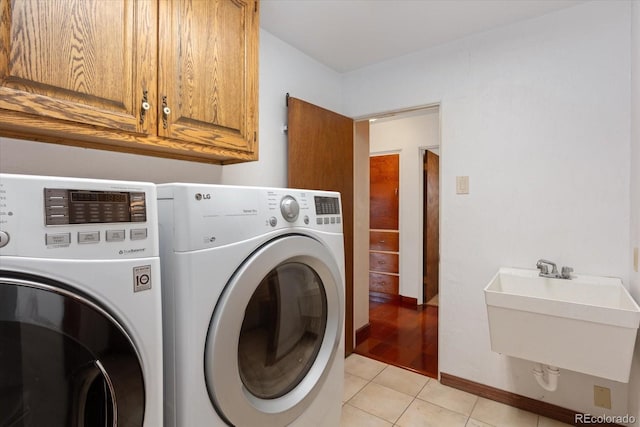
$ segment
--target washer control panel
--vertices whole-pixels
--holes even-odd
[[[54,188],[44,188],[45,225],[52,225],[127,222],[146,222],[146,200],[144,192],[108,191],[97,191]]]
[[[108,180],[0,174],[0,255],[13,255],[54,258],[95,259],[110,258],[114,259],[158,256],[156,194],[155,185],[150,183]]]

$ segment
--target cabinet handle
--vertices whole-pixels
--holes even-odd
[[[386,262],[382,260],[379,260],[378,263],[382,265],[386,264]]]
[[[145,120],[147,111],[150,109],[150,105],[148,101],[148,92],[149,91],[145,90],[143,92],[143,96],[141,105],[140,116],[140,124],[143,125]]]
[[[379,242],[380,244],[384,244],[385,242],[385,240],[380,240]]]
[[[168,122],[168,117],[171,112],[171,111],[167,104],[167,97],[163,95],[162,100],[162,114],[163,128],[167,130]]]

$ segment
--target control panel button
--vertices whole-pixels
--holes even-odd
[[[294,222],[298,217],[300,209],[298,203],[294,197],[288,195],[283,197],[280,204],[281,212],[285,220],[289,222]]]
[[[330,224],[334,224],[336,223],[336,219],[335,217],[331,217],[330,222],[332,223]]]
[[[304,223],[307,225],[309,224],[310,220],[308,215],[305,215],[303,219]]]
[[[269,224],[273,227],[275,227],[277,224],[277,218],[273,217],[272,216],[269,220]]]
[[[94,231],[96,232],[78,232],[78,243],[81,244],[98,243],[100,240],[100,235],[99,231]]]
[[[125,239],[125,234],[126,236],[125,230],[107,230],[106,233],[106,241],[124,241]]]
[[[69,223],[69,200],[67,191],[62,189],[45,189],[44,196],[45,205],[46,225],[63,225]]]
[[[323,219],[321,218],[316,218],[316,222],[318,225],[322,225],[323,223]]]
[[[324,224],[329,224],[330,220],[328,217],[325,217],[324,220]]]
[[[147,231],[146,227],[141,229],[131,229],[130,232],[130,239],[133,240],[139,240],[146,239],[147,237]]]
[[[132,204],[134,203],[132,202],[142,202],[143,205],[145,201],[145,193],[143,192],[132,192],[131,194],[130,192],[130,196]]]
[[[336,217],[336,223],[340,224],[341,222],[341,217]]]
[[[49,214],[46,218],[46,224],[49,225],[65,225],[69,223],[69,219],[68,215],[64,214]]]
[[[53,234],[45,234],[46,245],[70,245],[71,241],[71,233],[57,233]]]
[[[10,239],[10,238],[9,234],[3,231],[0,231],[0,248],[1,248],[7,245]]]

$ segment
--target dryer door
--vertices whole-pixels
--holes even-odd
[[[88,299],[64,289],[61,285],[41,279],[0,272],[0,426],[33,427],[46,426],[59,427],[141,427],[144,416],[144,387],[141,367],[134,346],[125,332],[109,314]]]
[[[302,414],[315,397],[324,382],[335,357],[344,357],[336,352],[342,339],[344,308],[344,286],[341,271],[327,247],[311,237],[289,235],[267,243],[251,255],[235,273],[227,284],[214,312],[208,332],[205,354],[205,374],[209,394],[220,415],[230,423],[238,426],[261,425],[285,426]]]

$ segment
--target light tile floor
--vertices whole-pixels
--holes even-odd
[[[353,353],[345,361],[345,379],[341,423],[341,427],[474,427],[560,427],[569,425],[497,402],[486,399],[440,384],[437,380],[371,359]]]

